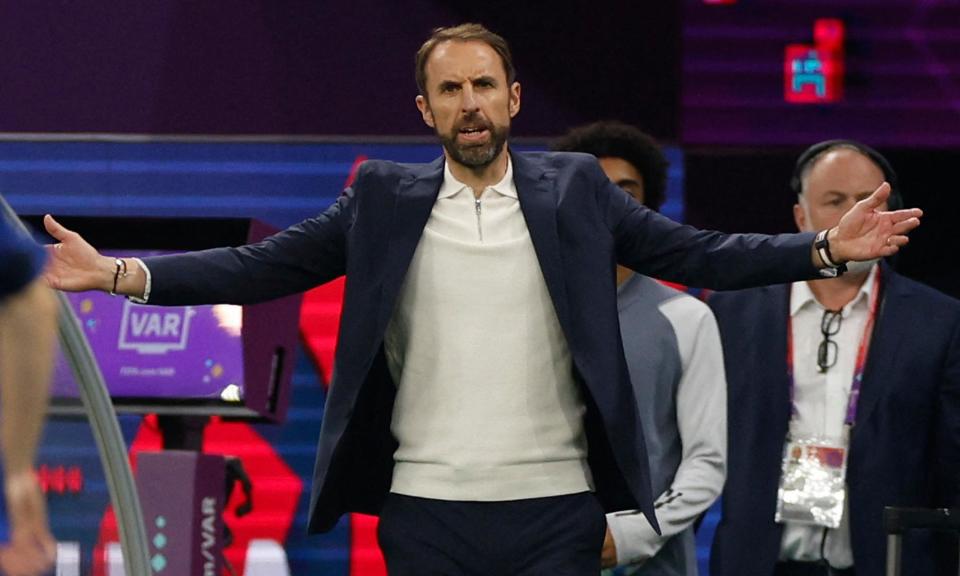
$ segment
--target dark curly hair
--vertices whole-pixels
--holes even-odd
[[[552,149],[556,151],[582,152],[591,154],[598,158],[609,157],[622,159],[633,165],[643,178],[644,190],[644,204],[654,210],[658,210],[665,200],[668,162],[659,146],[653,138],[635,127],[620,122],[610,121],[602,121],[574,128],[553,144]]]

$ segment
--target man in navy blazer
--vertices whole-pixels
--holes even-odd
[[[960,302],[899,274],[885,263],[858,263],[840,278],[808,283],[786,284],[711,295],[708,301],[717,317],[724,346],[729,408],[728,478],[722,500],[722,518],[717,529],[711,557],[711,574],[722,576],[800,574],[850,574],[877,576],[884,574],[886,539],[882,521],[884,506],[929,507],[960,506]],[[841,428],[846,417],[851,418],[846,486],[848,508],[838,529],[775,523],[784,443],[801,428],[813,428],[820,433]],[[896,185],[895,174],[886,160],[870,147],[852,141],[828,141],[811,147],[797,162],[792,185],[799,198],[794,213],[800,230],[832,225],[846,209],[884,180]],[[956,574],[941,563],[928,535],[908,535],[905,541],[903,573],[913,575]],[[865,364],[858,368],[856,356],[867,331]],[[896,187],[889,203],[895,208],[900,202]],[[812,324],[804,325],[803,314],[812,314]],[[850,379],[862,369],[860,385]]]
[[[327,211],[257,244],[138,261],[105,257],[47,216],[46,228],[58,240],[47,277],[54,287],[69,290],[100,289],[162,304],[251,303],[302,291],[342,275],[347,278],[335,370],[323,420],[311,500],[310,531],[328,531],[346,511],[381,513],[380,538],[390,573],[596,574],[605,527],[603,510],[641,509],[655,526],[646,454],[622,349],[617,317],[615,269],[617,262],[647,274],[693,285],[730,288],[816,277],[826,266],[813,248],[814,234],[772,236],[719,234],[681,226],[643,207],[606,178],[594,158],[583,154],[511,153],[506,145],[510,122],[520,109],[520,90],[505,41],[476,24],[437,30],[418,52],[418,107],[425,122],[439,134],[445,155],[428,165],[406,165],[371,160],[361,167],[353,184]],[[827,235],[836,261],[895,253],[918,222],[920,211],[877,212],[889,189],[882,186]],[[530,331],[545,344],[528,348],[529,355],[547,358],[549,375],[513,361],[515,350],[497,343]],[[474,345],[479,359],[463,356],[466,368],[440,384],[439,367],[449,368],[449,347]],[[451,436],[471,445],[502,440],[503,430],[512,431],[496,449],[434,450]],[[487,314],[502,300],[512,307],[503,324],[489,329]],[[560,465],[564,473],[511,477],[510,486],[499,483],[517,469],[553,469]],[[439,261],[457,264],[470,281],[432,270]],[[461,263],[500,250],[479,272]],[[526,376],[477,380],[477,375],[502,369]],[[511,441],[536,454],[534,462],[515,455]],[[518,304],[509,299],[519,289],[536,296]],[[482,461],[449,472],[447,461]],[[555,434],[566,439],[546,448],[536,443]],[[438,418],[447,424],[424,435],[422,427]],[[563,467],[571,453],[584,455],[575,468]],[[552,403],[569,411],[523,410]],[[480,497],[461,497],[462,485],[475,487]],[[533,262],[503,272],[500,262]],[[523,324],[530,314],[543,314],[543,323]],[[438,323],[435,331],[420,331],[427,318]],[[430,394],[409,393],[430,384]],[[438,467],[446,481],[435,482]]]

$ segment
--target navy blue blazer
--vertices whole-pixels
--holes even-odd
[[[257,244],[147,259],[153,278],[151,304],[252,303],[299,292],[346,274],[345,294],[334,371],[321,430],[311,501],[310,531],[327,531],[348,510],[377,514],[390,487],[395,443],[389,428],[395,389],[384,358],[383,339],[407,270],[443,181],[443,157],[429,164],[406,165],[372,160],[361,165],[354,183],[328,210]],[[584,392],[589,461],[598,497],[607,510],[641,509],[655,525],[645,447],[622,350],[616,301],[615,265],[619,262],[646,274],[692,285],[733,288],[816,276],[811,260],[812,234],[772,236],[718,234],[680,225],[640,205],[606,178],[593,156],[569,153],[512,153],[512,161],[519,200],[545,280],[573,358],[576,379]]]
[[[882,523],[883,506],[939,507],[960,505],[960,302],[898,274],[883,264],[881,272],[883,297],[869,350],[848,459],[850,525],[854,563],[858,576],[882,576],[886,555],[886,537]],[[711,295],[708,302],[716,315],[724,348],[728,388],[728,474],[722,500],[722,517],[716,532],[711,557],[711,574],[722,576],[770,575],[779,556],[782,528],[774,519],[783,448],[791,411],[786,367],[789,284]],[[929,539],[919,537],[905,540],[903,573],[914,575],[957,573],[935,571]]]

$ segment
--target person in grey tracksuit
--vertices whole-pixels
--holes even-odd
[[[721,493],[726,473],[726,385],[722,350],[716,321],[709,307],[694,297],[621,267],[617,270],[619,318],[624,349],[647,445],[656,513],[663,534],[658,535],[639,511],[628,510],[607,514],[608,529],[603,552],[603,565],[618,575],[696,576],[698,570],[693,530],[696,519],[707,510]],[[600,122],[574,129],[554,145],[555,150],[593,153],[609,179],[652,209],[658,210],[665,197],[667,163],[658,145],[648,136],[632,126],[614,122]]]

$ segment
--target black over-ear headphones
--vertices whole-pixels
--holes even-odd
[[[798,195],[802,193],[802,176],[808,165],[822,154],[836,148],[851,148],[867,157],[877,165],[882,170],[885,180],[891,185],[891,193],[887,202],[889,210],[897,210],[903,208],[903,202],[896,174],[889,162],[877,151],[869,146],[856,141],[843,139],[836,139],[821,142],[813,145],[806,149],[797,159],[790,182],[791,189]]]

